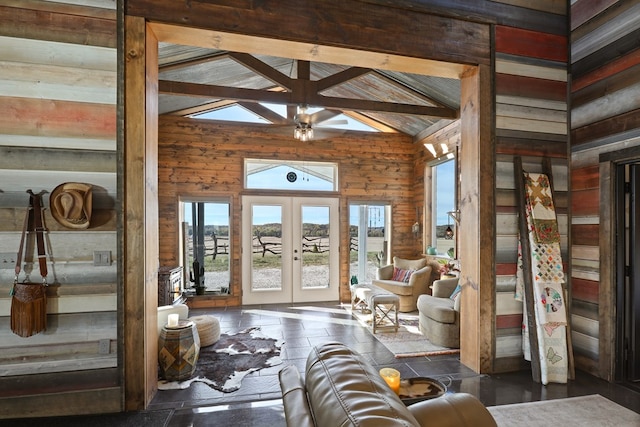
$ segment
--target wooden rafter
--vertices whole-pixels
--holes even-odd
[[[288,123],[287,119],[270,109],[266,107],[259,103],[241,101],[237,103],[237,104],[254,113],[274,124],[286,124]]]
[[[159,83],[160,93],[175,95],[183,95],[221,99],[230,99],[240,102],[269,102],[293,106],[304,105],[312,105],[344,110],[400,113],[452,119],[457,117],[457,112],[371,69],[359,67],[352,67],[316,81],[311,81],[311,62],[297,59],[297,79],[293,79],[252,55],[245,53],[227,52],[174,65],[163,67],[163,71],[177,67],[184,67],[218,59],[228,57],[270,81],[286,92],[274,93],[273,89],[257,89],[235,88],[212,85],[162,80]],[[320,93],[369,73],[375,73],[380,77],[435,105],[428,106],[325,96]],[[292,117],[291,110],[287,116]]]
[[[288,90],[292,89],[294,79],[293,79],[251,55],[243,53],[229,53],[229,57],[256,73],[278,85]]]
[[[231,88],[221,86],[163,80],[159,81],[159,92],[164,94],[211,98],[218,99],[234,99],[240,101],[265,102],[271,103],[293,105],[316,105],[328,108],[362,111],[372,111],[418,115],[451,119],[457,118],[458,114],[455,110],[443,107],[436,107],[408,104],[402,104],[369,100],[340,98],[324,96],[317,93],[316,81],[294,80],[295,84],[293,92],[275,92],[264,90],[240,88]],[[295,86],[301,86],[297,91]]]

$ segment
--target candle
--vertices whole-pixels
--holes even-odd
[[[176,313],[174,314],[169,314],[168,317],[168,321],[167,326],[170,327],[174,327],[178,326],[179,316],[180,315]]]
[[[380,370],[380,374],[385,381],[393,391],[397,394],[399,394],[400,388],[400,372],[395,369],[391,368],[383,368]]]

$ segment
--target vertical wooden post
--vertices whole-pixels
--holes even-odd
[[[461,77],[461,119],[460,180],[460,220],[459,235],[462,242],[459,252],[462,289],[460,315],[461,362],[477,372],[487,373],[491,371],[494,356],[495,326],[495,141],[493,137],[491,71],[489,66],[480,66],[468,69]]]
[[[157,41],[152,32],[147,30],[145,18],[126,16],[124,23],[124,74],[125,98],[123,160],[124,164],[123,185],[125,189],[122,209],[123,267],[123,287],[124,387],[125,410],[143,410],[153,397],[157,387],[157,325],[158,219],[157,168]]]

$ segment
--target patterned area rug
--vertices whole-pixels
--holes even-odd
[[[432,356],[450,354],[457,354],[460,350],[436,345],[432,343],[419,331],[418,322],[418,311],[408,313],[399,313],[399,328],[397,332],[392,329],[379,329],[376,326],[376,332],[373,336],[398,358],[424,356]],[[371,332],[371,313],[363,313],[358,309],[352,312],[350,304],[346,304],[342,307],[353,316],[364,326]],[[384,325],[393,326],[389,321]]]
[[[280,353],[283,343],[274,338],[267,337],[261,331],[259,327],[254,327],[235,333],[222,333],[219,340],[211,346],[201,348],[200,353],[193,378],[185,381],[168,382],[161,379],[158,383],[158,390],[181,389],[187,388],[195,381],[202,382],[217,390],[224,392],[232,392],[239,389],[243,378],[250,373],[264,368],[278,365],[282,363]]]
[[[609,426],[614,427],[640,426],[640,415],[599,395],[588,395],[579,397],[515,404],[487,407],[500,427],[539,426],[561,426],[602,427]]]

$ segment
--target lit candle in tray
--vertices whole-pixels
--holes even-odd
[[[169,314],[168,316],[168,320],[167,327],[177,327],[178,325],[179,318],[179,314],[175,313],[173,314]]]
[[[397,394],[399,394],[400,388],[400,372],[395,369],[391,368],[383,368],[380,370],[380,374],[392,390]]]

